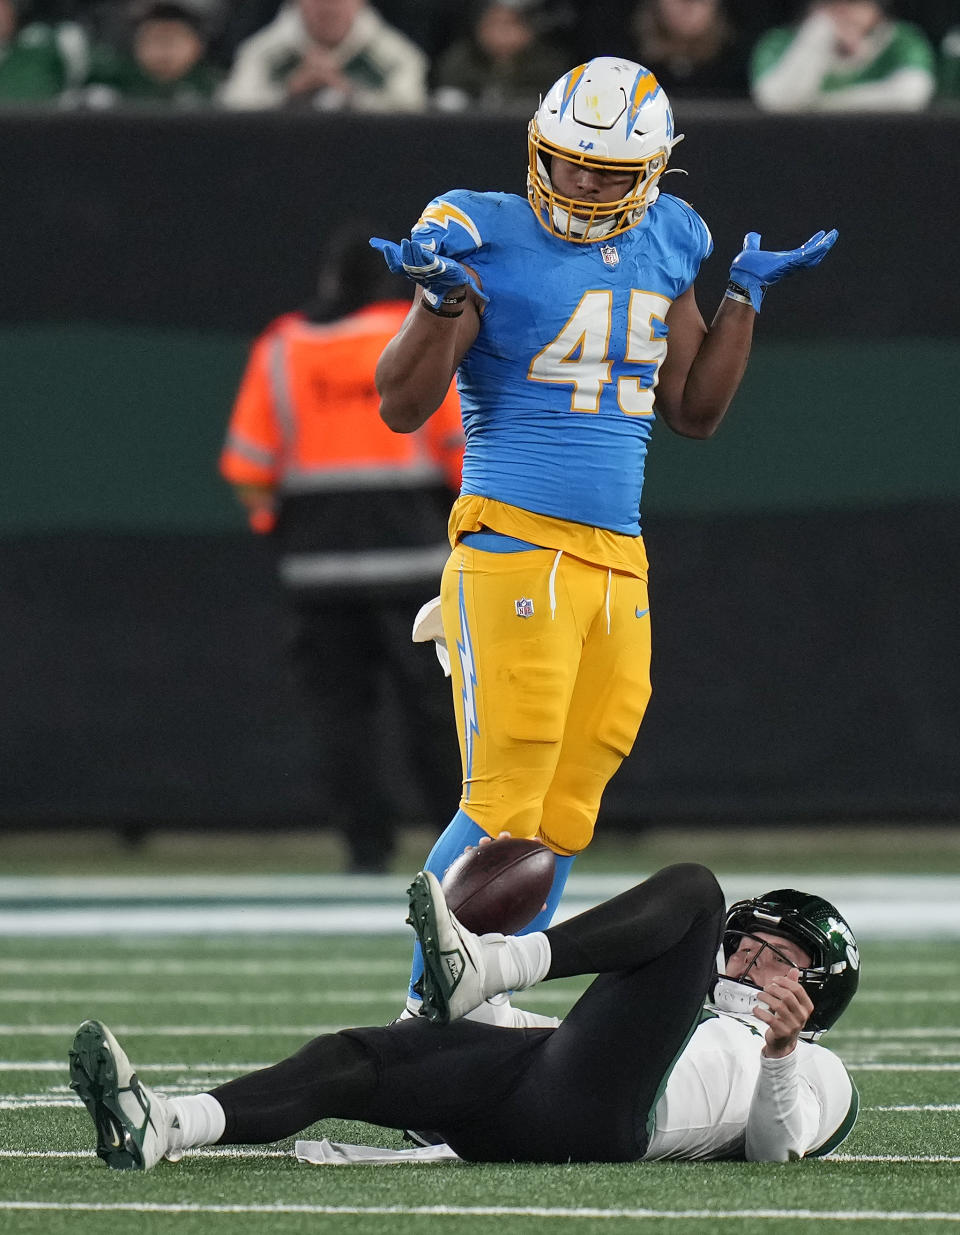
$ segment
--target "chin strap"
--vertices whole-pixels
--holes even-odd
[[[719,975],[714,980],[709,995],[709,1002],[718,1010],[734,1014],[751,1016],[762,992],[756,987]]]

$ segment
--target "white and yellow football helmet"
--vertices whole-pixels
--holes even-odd
[[[528,199],[539,221],[548,230],[567,241],[586,243],[608,238],[634,227],[658,195],[657,181],[666,168],[672,148],[683,136],[675,135],[672,109],[653,73],[638,63],[614,57],[598,57],[571,70],[555,83],[543,99],[528,128]],[[550,173],[550,159],[555,156],[597,170],[636,171],[632,191],[613,203],[596,203],[562,196],[553,189]]]

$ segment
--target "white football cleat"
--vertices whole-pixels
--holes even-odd
[[[171,1158],[177,1156],[173,1141],[174,1118],[165,1099],[140,1082],[125,1053],[107,1027],[96,1020],[87,1020],[79,1027],[69,1054],[70,1084],[84,1103],[95,1125],[97,1136],[96,1153],[113,1169],[148,1170],[169,1153]]]
[[[481,938],[462,926],[447,906],[439,881],[433,873],[420,871],[408,889],[409,903],[409,922],[415,930],[423,952],[424,970],[422,981],[422,1015],[441,1025],[463,1017],[484,1002],[486,971],[484,952],[484,938],[501,942],[504,937],[497,935]]]

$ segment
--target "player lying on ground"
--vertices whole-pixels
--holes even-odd
[[[452,549],[441,580],[442,627],[448,646],[464,785],[458,809],[423,865],[439,877],[464,847],[501,832],[541,840],[557,854],[555,884],[530,930],[543,930],[550,923],[571,864],[591,841],[604,789],[632,748],[650,695],[651,613],[640,515],[645,462],[655,416],[681,436],[706,440],[718,429],[741,382],[766,289],[796,271],[817,266],[832,248],[838,233],[818,231],[797,249],[760,249],[760,233],[751,231],[732,262],[727,290],[708,328],[697,303],[694,280],[714,246],[709,229],[694,207],[660,187],[679,136],[667,96],[648,68],[617,57],[599,57],[572,69],[550,88],[529,124],[527,195],[452,189],[430,201],[406,240],[372,240],[391,268],[419,285],[411,311],[376,366],[382,418],[397,432],[415,432],[435,414],[456,374],[466,441],[461,492],[449,520]],[[481,1006],[471,1016],[516,1025],[508,1007]],[[415,952],[408,1006],[416,1012],[420,957]]]
[[[692,863],[663,869],[631,890],[547,930],[522,936],[472,935],[449,913],[435,875],[421,872],[410,887],[410,918],[426,955],[423,1008],[426,1014],[389,1025],[320,1035],[286,1060],[196,1096],[166,1100],[140,1082],[112,1033],[96,1020],[83,1022],[70,1052],[71,1082],[96,1123],[97,1153],[113,1168],[147,1169],[198,1144],[265,1144],[291,1135],[326,1117],[359,1120],[389,1128],[435,1128],[458,1155],[470,1161],[578,1162],[724,1158],[776,1161],[826,1153],[840,1143],[854,1125],[858,1092],[837,1056],[814,1042],[842,1013],[858,987],[859,961],[854,935],[836,908],[816,896],[783,889],[724,909],[723,895],[711,871]],[[510,1029],[462,1019],[471,1008],[498,991],[526,989],[539,981],[597,972],[598,976],[557,1028]],[[716,975],[720,939],[726,956],[726,977]]]

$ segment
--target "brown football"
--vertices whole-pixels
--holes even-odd
[[[473,848],[462,855],[447,869],[441,884],[448,906],[467,929],[480,934],[494,932],[513,934],[523,928],[540,912],[553,880],[555,860],[553,852],[536,840],[505,837]]]

